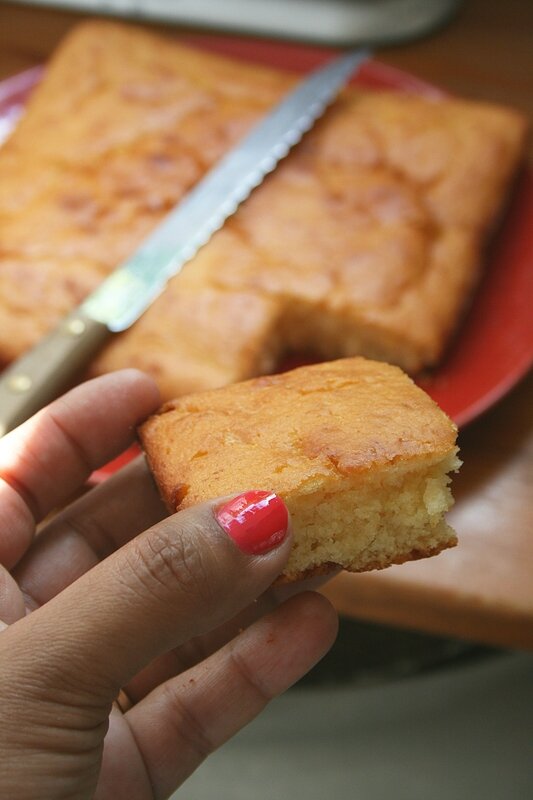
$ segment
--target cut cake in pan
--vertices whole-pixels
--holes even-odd
[[[93,374],[133,365],[153,374],[166,398],[227,384],[275,370],[286,352],[310,350],[323,359],[360,354],[398,364],[411,373],[437,363],[478,277],[483,245],[499,213],[523,148],[525,123],[517,112],[485,103],[349,88],[280,166],[199,253],[133,328],[114,340],[92,366]],[[76,27],[57,51],[14,134],[0,151],[0,363],[7,363],[24,352],[134,250],[190,187],[282,97],[298,77],[288,72],[221,57],[133,27],[94,20]]]

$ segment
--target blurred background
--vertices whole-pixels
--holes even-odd
[[[358,42],[374,43],[399,42],[425,34],[449,20],[461,0],[326,0],[222,0],[61,0],[55,3],[48,0],[33,0],[33,5],[53,6],[99,14],[117,15],[133,19],[199,27],[228,32],[280,37],[284,39],[342,45]],[[26,0],[16,0],[24,5]]]

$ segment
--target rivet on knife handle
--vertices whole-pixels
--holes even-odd
[[[79,376],[80,366],[86,365],[111,335],[106,326],[89,318],[78,310],[67,317],[34,348],[0,375],[0,437],[11,430],[72,385]]]

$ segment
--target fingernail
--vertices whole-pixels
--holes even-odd
[[[263,491],[249,491],[236,497],[215,511],[217,521],[239,548],[243,552],[253,555],[266,553],[280,545],[285,538],[288,528],[288,511],[283,501],[275,493]]]

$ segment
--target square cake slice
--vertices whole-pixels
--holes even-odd
[[[215,497],[230,495],[257,488],[279,493],[290,510],[294,535],[293,549],[282,579],[293,580],[340,566],[350,571],[364,571],[431,555],[456,544],[456,535],[443,518],[452,503],[448,473],[458,468],[455,425],[418,386],[397,367],[359,357],[314,365],[193,395],[166,404],[140,427],[140,439],[165,503],[172,512]]]

